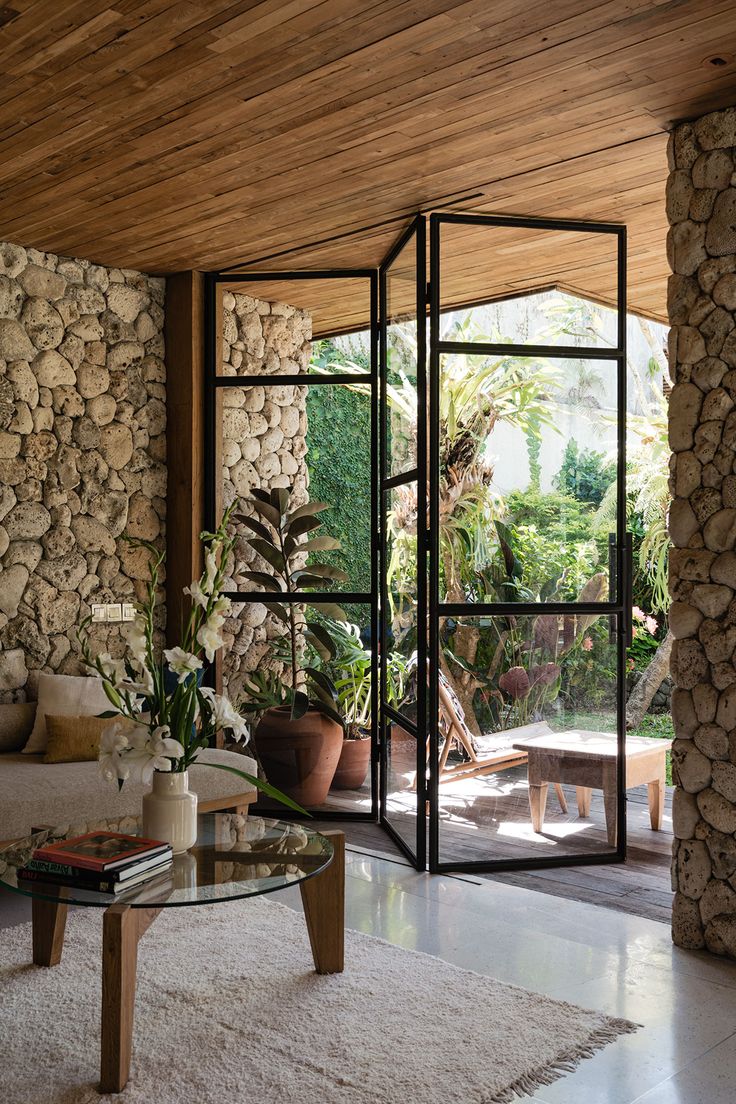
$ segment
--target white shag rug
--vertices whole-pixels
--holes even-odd
[[[97,1091],[101,976],[101,912],[85,908],[70,914],[61,965],[47,969],[30,965],[31,931],[29,923],[0,932],[0,1095],[4,1104],[95,1104],[100,1100],[134,1104],[447,1104],[506,1104],[554,1081],[596,1050],[636,1028],[633,1024],[545,997],[353,931],[346,931],[346,969],[342,975],[315,975],[303,917],[286,906],[264,899],[164,910],[140,942],[131,1079],[121,1095],[100,1097]]]

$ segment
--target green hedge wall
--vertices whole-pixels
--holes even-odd
[[[310,477],[309,498],[329,503],[331,508],[323,513],[323,531],[341,541],[342,549],[331,553],[319,553],[319,559],[339,567],[348,573],[351,582],[342,585],[343,589],[370,592],[371,488],[370,471],[370,399],[340,386],[310,387],[307,398],[307,464]],[[363,626],[369,622],[370,610],[351,606],[347,611],[353,620]]]

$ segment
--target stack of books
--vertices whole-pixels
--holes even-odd
[[[116,895],[148,881],[169,869],[173,861],[172,846],[168,843],[120,833],[98,831],[37,848],[27,866],[18,870],[18,881],[71,886]]]

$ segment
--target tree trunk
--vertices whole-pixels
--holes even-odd
[[[669,629],[667,634],[628,697],[626,709],[626,726],[629,731],[637,728],[643,719],[655,695],[668,673],[671,651],[674,638]]]

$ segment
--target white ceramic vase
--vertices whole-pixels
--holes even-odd
[[[195,844],[197,833],[197,795],[188,790],[188,772],[163,772],[155,771],[153,777],[152,790],[142,798],[142,832],[145,837],[171,843],[174,854],[182,854]]]

